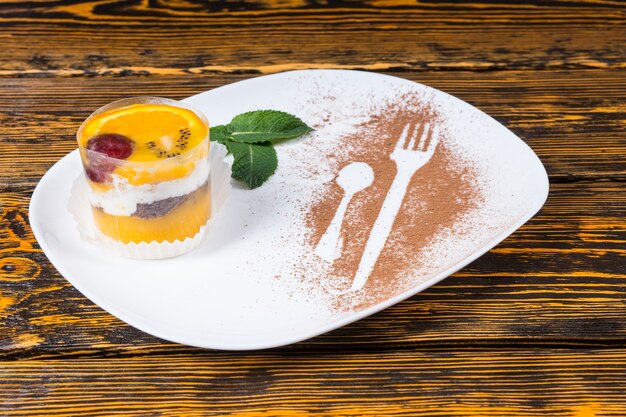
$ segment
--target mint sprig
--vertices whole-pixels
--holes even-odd
[[[229,124],[211,127],[210,132],[211,140],[225,145],[229,152],[233,154],[234,160],[232,167],[232,177],[245,182],[250,189],[256,188],[263,184],[277,169],[278,162],[276,152],[272,144],[277,142],[296,138],[314,130],[297,117],[285,112],[273,110],[261,110],[243,113],[233,118]]]

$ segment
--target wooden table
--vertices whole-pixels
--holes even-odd
[[[0,4],[0,414],[4,416],[66,415],[71,416],[116,415],[183,416],[217,415],[286,416],[322,415],[525,416],[626,416],[626,5],[618,0],[562,0],[513,5],[495,0],[485,3],[390,0],[373,0],[364,3],[286,0],[273,2],[176,0],[116,1],[7,1]],[[265,351],[236,353],[201,350],[168,343],[129,327],[91,303],[61,277],[42,253],[29,227],[27,206],[35,185],[50,165],[75,148],[74,134],[80,122],[93,110],[110,101],[132,95],[158,95],[178,99],[228,83],[268,73],[304,68],[345,68],[378,71],[417,81],[456,95],[493,116],[525,140],[543,160],[551,179],[551,194],[545,206],[536,217],[482,258],[429,290],[363,321],[296,345]]]

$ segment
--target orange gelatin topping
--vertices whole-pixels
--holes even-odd
[[[208,140],[208,127],[198,115],[189,109],[163,104],[134,104],[125,107],[117,108],[98,114],[87,120],[82,128],[78,140],[80,148],[85,148],[90,138],[107,134],[123,135],[131,140],[133,148],[129,157],[112,172],[127,179],[132,186],[173,180],[187,176],[193,171],[196,161],[207,156],[208,144],[199,146]]]

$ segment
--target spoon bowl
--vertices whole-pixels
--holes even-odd
[[[367,163],[361,162],[352,162],[341,169],[336,180],[337,184],[344,190],[346,194],[354,194],[368,187],[373,183],[374,177],[373,169]]]

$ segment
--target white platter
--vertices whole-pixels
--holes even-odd
[[[142,261],[119,258],[81,239],[67,206],[73,183],[82,170],[77,150],[64,157],[46,173],[34,191],[30,206],[30,223],[37,239],[50,261],[67,280],[93,302],[130,325],[163,339],[199,347],[234,350],[268,348],[297,342],[351,323],[399,302],[435,284],[487,252],[531,218],[544,204],[549,188],[547,174],[539,159],[525,143],[495,120],[474,107],[443,92],[403,79],[359,71],[309,70],[263,76],[214,89],[186,100],[204,112],[212,125],[224,124],[241,112],[258,109],[276,109],[295,114],[317,130],[307,137],[277,146],[279,166],[275,175],[259,189],[247,190],[234,183],[231,196],[200,247],[182,257],[157,261]],[[316,158],[333,158],[331,149],[343,149],[342,138],[363,127],[368,114],[409,93],[436,112],[441,141],[477,173],[471,183],[482,192],[478,202],[458,215],[453,226],[439,227],[420,255],[429,263],[407,268],[388,295],[375,286],[376,280],[347,295],[337,295],[336,287],[343,285],[327,273],[333,260],[330,255],[320,257],[312,237],[310,218],[317,212],[309,210],[336,179],[340,165],[316,166]],[[394,248],[391,239],[383,248],[366,250],[372,263]],[[348,298],[369,300],[342,308],[340,301]],[[384,225],[370,236],[388,236]],[[437,191],[456,198],[454,188]],[[364,266],[366,280],[373,269]],[[384,204],[394,199],[403,201],[401,192]],[[394,225],[395,214],[386,222]],[[449,232],[465,230],[452,237]],[[382,218],[394,212],[390,207]],[[376,298],[367,294],[386,294]],[[356,175],[345,181],[357,181]]]

